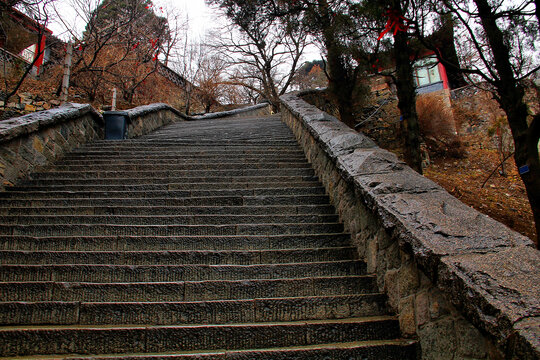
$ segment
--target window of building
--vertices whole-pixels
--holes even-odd
[[[416,86],[420,87],[435,83],[442,81],[439,71],[438,65],[437,61],[435,57],[429,57],[417,61],[415,64],[415,76]]]

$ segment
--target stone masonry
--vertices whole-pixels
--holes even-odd
[[[188,360],[271,360],[286,359],[309,360],[416,360],[417,341],[401,338],[399,318],[388,311],[386,297],[377,287],[376,277],[366,272],[366,263],[357,259],[357,253],[326,194],[290,130],[275,116],[179,121],[134,139],[111,141],[95,140],[65,155],[62,160],[0,194],[0,358],[131,360],[183,359]]]
[[[377,147],[370,139],[348,128],[336,119],[292,94],[282,96],[282,119],[291,128],[328,192],[360,255],[367,263],[368,271],[377,273],[379,288],[388,294],[390,306],[398,313],[402,333],[420,340],[423,359],[540,359],[540,255],[530,240],[458,201],[436,184],[416,173],[390,153]]]

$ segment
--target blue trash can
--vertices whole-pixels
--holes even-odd
[[[129,121],[129,116],[127,112],[123,111],[105,111],[103,114],[105,122],[105,140],[119,140],[127,138],[127,132]]]

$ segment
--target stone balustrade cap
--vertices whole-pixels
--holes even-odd
[[[299,119],[305,130],[311,134],[321,148],[334,163],[341,176],[353,187],[360,200],[380,219],[382,225],[405,251],[412,254],[417,264],[438,287],[443,290],[474,324],[488,333],[505,349],[522,349],[521,359],[537,359],[540,351],[540,263],[540,252],[535,249],[531,240],[461,202],[438,185],[414,171],[393,154],[380,148],[360,134],[341,123],[325,120],[329,115],[302,100],[293,93],[281,97],[282,104],[291,114]]]
[[[103,118],[90,104],[67,103],[59,107],[34,113],[11,119],[0,121],[0,142],[6,142],[18,137],[26,135],[36,131],[39,129],[48,127],[74,119],[89,113],[98,123],[103,124]]]

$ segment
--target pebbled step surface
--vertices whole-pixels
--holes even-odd
[[[292,135],[276,115],[259,118],[206,120],[175,123],[140,138],[121,141],[98,141],[75,150],[55,165],[31,176],[0,195],[0,359],[253,359],[415,359],[417,343],[401,339],[398,319],[387,312],[386,296],[378,291],[376,277],[367,273],[325,192]]]

